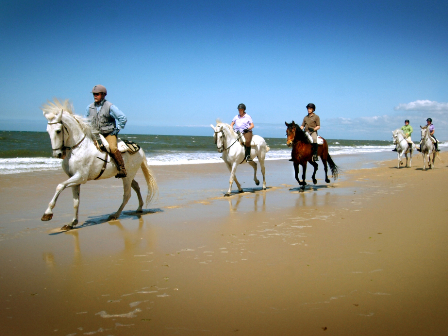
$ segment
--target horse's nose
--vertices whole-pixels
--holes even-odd
[[[62,158],[62,152],[58,151],[54,151],[53,153],[53,157],[61,159],[59,158]]]

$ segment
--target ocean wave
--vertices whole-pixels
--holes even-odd
[[[222,163],[222,153],[205,151],[192,151],[188,152],[176,151],[167,151],[158,153],[154,152],[147,152],[147,159],[150,166],[178,165],[197,164]],[[40,157],[34,158],[0,158],[0,175],[40,171],[61,169],[61,159]],[[394,145],[378,146],[373,145],[371,146],[365,145],[363,146],[330,146],[330,152],[331,156],[346,155],[367,154],[371,153],[390,152]],[[290,159],[291,155],[291,148],[283,149],[272,149],[267,153],[266,160],[279,160]],[[439,147],[447,147],[448,144],[443,143]]]

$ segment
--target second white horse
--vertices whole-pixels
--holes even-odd
[[[244,147],[240,143],[238,134],[231,128],[229,124],[218,122],[216,126],[210,125],[214,131],[214,141],[217,146],[218,152],[222,153],[222,158],[226,164],[230,172],[229,189],[225,195],[230,197],[233,182],[235,181],[239,192],[243,192],[241,185],[237,179],[235,174],[238,165],[242,163],[246,163]],[[270,150],[263,138],[255,134],[252,139],[251,148],[251,159],[257,158],[260,164],[263,177],[263,190],[266,190],[265,170],[265,166],[264,164],[266,153]],[[257,167],[257,163],[253,161],[246,162],[254,168],[254,180],[257,186],[259,182],[256,175]]]

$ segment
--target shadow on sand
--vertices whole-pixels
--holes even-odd
[[[140,219],[144,215],[156,213],[163,212],[163,210],[159,208],[153,209],[145,209],[141,212],[131,211],[123,211],[118,220],[109,220],[109,216],[114,213],[97,216],[90,216],[82,225],[76,226],[72,229],[68,231],[78,230],[84,228],[96,225],[104,224],[105,223],[117,221],[121,219],[129,219],[136,220]],[[48,234],[51,235],[56,235],[67,232],[67,230],[62,230],[58,229],[57,231],[54,231]]]
[[[331,189],[336,188],[332,185],[314,185],[306,184],[308,185],[301,186],[294,188],[290,188],[289,191],[296,191],[300,192],[309,191],[316,191],[320,190]]]
[[[240,195],[246,193],[255,193],[260,191],[264,191],[262,187],[259,187],[255,188],[243,188],[243,190],[242,192],[236,191],[232,191],[230,195],[228,195],[225,193],[223,193],[223,196],[226,197],[230,197],[236,195]],[[266,190],[268,190],[272,188],[273,187],[266,187]]]

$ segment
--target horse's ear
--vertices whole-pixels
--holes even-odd
[[[289,126],[287,122],[285,120],[285,125],[288,127]]]
[[[292,122],[292,125],[295,125],[294,119]]]
[[[215,130],[215,128],[211,123],[210,125],[213,130]]]

